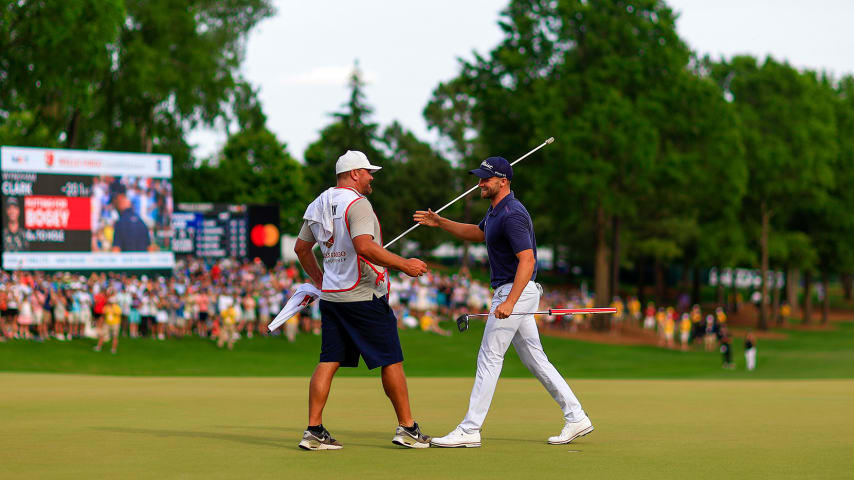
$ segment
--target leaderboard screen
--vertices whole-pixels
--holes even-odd
[[[241,205],[210,203],[178,203],[176,211],[173,215],[172,223],[174,231],[174,240],[173,251],[178,254],[190,254],[205,258],[246,258],[248,251],[247,239],[248,229],[248,210],[246,205]]]
[[[0,193],[2,197],[2,267],[7,270],[171,269],[174,265],[171,224],[172,206],[172,164],[170,155],[105,152],[0,146]]]
[[[182,254],[214,259],[227,257],[240,259],[257,258],[269,266],[273,265],[281,258],[279,223],[279,207],[274,205],[255,205],[208,203],[178,203],[172,218],[173,236],[173,253]]]

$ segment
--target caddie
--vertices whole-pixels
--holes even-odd
[[[423,434],[411,414],[406,380],[403,368],[403,356],[397,329],[397,320],[388,302],[389,284],[387,267],[399,270],[412,277],[417,277],[427,272],[426,263],[416,258],[405,259],[384,249],[379,221],[366,197],[371,193],[373,176],[381,167],[372,165],[364,153],[357,151],[347,151],[336,163],[337,185],[326,190],[309,205],[304,215],[304,222],[294,249],[303,268],[316,286],[321,288],[319,304],[322,322],[321,357],[310,382],[308,426],[298,447],[308,450],[329,450],[343,448],[322,424],[322,415],[330,390],[332,379],[339,367],[357,367],[361,356],[369,369],[380,367],[383,387],[393,406],[398,420],[393,443],[410,448],[425,448],[430,446],[430,437]],[[312,251],[314,244],[318,242],[323,261],[322,271]]]

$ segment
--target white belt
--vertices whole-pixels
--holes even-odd
[[[504,293],[503,289],[507,288],[508,292],[512,289],[513,283],[506,283],[501,285],[495,289],[495,293],[498,294],[500,290],[502,295]],[[543,295],[543,289],[542,285],[538,283],[530,280],[528,284],[534,283],[539,291],[540,295]],[[525,288],[528,287],[527,283]]]

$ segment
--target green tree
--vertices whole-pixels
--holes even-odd
[[[677,79],[669,92],[655,92],[661,97],[654,99],[659,108],[653,109],[661,143],[651,189],[646,192],[648,196],[638,196],[639,211],[634,228],[642,230],[648,225],[654,225],[657,219],[664,219],[665,224],[654,238],[663,246],[669,243],[667,250],[677,255],[667,261],[681,260],[684,280],[693,272],[692,298],[699,303],[700,267],[733,265],[747,256],[743,233],[737,220],[747,185],[747,169],[736,110],[725,99],[709,73],[708,60],[692,58],[689,65]],[[667,264],[659,255],[653,254],[660,264]]]
[[[335,121],[323,129],[318,140],[309,145],[305,153],[305,176],[310,196],[315,196],[335,184],[335,165],[338,158],[348,150],[355,150],[363,152],[373,164],[384,166],[385,157],[377,147],[378,141],[378,125],[369,121],[373,109],[366,103],[363,91],[364,83],[357,61],[349,79],[350,96],[342,111],[332,114]],[[386,172],[378,175],[378,182]]]
[[[854,193],[850,187],[854,182],[854,124],[854,77],[849,75],[844,77],[838,82],[836,100],[837,141],[838,146],[836,164],[834,168],[836,180],[834,189],[831,193],[830,197],[838,202],[842,209],[836,209],[840,213],[835,224],[838,237],[835,245],[838,249],[834,260],[842,279],[845,298],[849,300],[852,298],[852,273],[854,273],[854,254],[850,240],[854,234]]]
[[[464,191],[470,187],[465,172],[479,164],[482,159],[490,156],[479,135],[483,128],[483,120],[478,115],[478,111],[474,108],[476,100],[464,79],[457,78],[445,83],[441,83],[433,92],[423,114],[429,126],[438,131],[443,140],[444,148],[443,154],[456,161],[458,167],[454,177],[453,187],[454,191]],[[460,218],[465,223],[472,223],[474,218],[473,205],[475,197],[468,195],[458,203],[450,207],[444,215],[453,218]],[[462,267],[467,268],[469,264],[469,242],[463,242],[463,250]]]
[[[267,0],[236,0],[228,2],[200,2],[192,0],[127,1],[127,16],[122,24],[111,70],[101,93],[106,99],[101,112],[105,134],[103,148],[149,151],[160,146],[163,138],[173,137],[176,132],[185,133],[200,123],[210,124],[226,112],[228,98],[238,86],[237,70],[242,62],[246,35],[253,26],[274,12]]]
[[[807,234],[811,243],[815,248],[817,259],[814,265],[821,275],[820,279],[824,292],[821,318],[823,324],[828,321],[830,303],[828,294],[831,276],[840,275],[851,271],[854,266],[854,252],[850,240],[854,234],[854,195],[850,187],[854,178],[854,160],[851,135],[854,134],[854,112],[850,96],[854,91],[852,77],[843,78],[835,88],[831,80],[825,76],[819,77],[807,73],[814,81],[822,96],[832,98],[835,132],[835,148],[833,157],[829,159],[828,168],[832,174],[826,185],[828,191],[823,195],[812,195],[804,202],[799,202],[795,207],[795,213],[790,222],[790,227],[799,229]],[[810,321],[809,316],[804,315],[804,322]]]
[[[39,1],[9,2],[0,9],[0,116],[0,122],[10,124],[4,130],[3,142],[26,145],[78,147],[85,146],[80,140],[81,123],[92,117],[101,97],[102,82],[109,72],[120,27],[125,17],[124,1],[118,0],[82,0],[74,2],[49,2]]]
[[[385,243],[395,237],[413,224],[412,215],[416,208],[436,208],[449,200],[454,190],[453,184],[447,181],[453,177],[453,170],[447,160],[396,122],[384,129],[380,136],[378,124],[369,121],[373,110],[365,101],[361,72],[356,64],[350,78],[350,96],[342,111],[332,115],[335,121],[323,129],[319,139],[308,147],[305,154],[307,183],[311,195],[317,195],[335,183],[334,167],[338,157],[348,150],[357,150],[365,153],[371,162],[382,167],[373,180],[373,193],[369,199],[382,222]],[[437,232],[421,228],[412,233],[407,239],[418,241],[422,248],[430,248],[438,243],[441,236]],[[399,242],[393,248],[398,249],[402,246]]]
[[[578,235],[592,234],[595,251],[595,288],[598,305],[609,303],[610,248],[607,234],[610,228],[635,215],[637,195],[650,191],[662,140],[658,131],[668,118],[659,101],[680,82],[691,55],[675,31],[675,15],[661,0],[630,2],[615,0],[569,1],[515,0],[504,10],[500,24],[505,33],[504,41],[486,57],[477,55],[473,62],[464,62],[456,81],[463,82],[472,97],[473,117],[483,119],[479,139],[494,152],[517,152],[552,135],[558,140],[525,167],[514,187],[536,214],[537,239],[553,243],[590,245]],[[571,196],[573,208],[567,209],[566,202],[555,201],[555,192]]]
[[[192,128],[226,117],[239,82],[237,70],[242,60],[247,32],[262,19],[274,13],[269,0],[237,0],[226,2],[201,2],[192,0],[102,1],[83,0],[78,2],[13,1],[0,9],[0,127],[4,143],[166,153],[173,155],[173,172],[180,191],[184,182],[193,183],[195,162],[185,138]]]
[[[203,189],[201,195],[209,200],[232,203],[279,204],[281,223],[283,230],[293,231],[299,227],[308,197],[303,176],[303,167],[287,153],[286,148],[266,126],[266,117],[255,92],[247,83],[242,83],[235,91],[233,102],[237,130],[229,136],[215,167],[209,172],[202,170],[202,175],[211,175],[212,183],[198,186]]]
[[[836,141],[835,122],[832,97],[827,94],[813,74],[799,72],[787,64],[777,62],[769,58],[760,66],[753,57],[740,56],[717,66],[714,74],[726,94],[732,97],[741,120],[749,177],[744,209],[746,217],[759,226],[760,271],[762,278],[762,298],[758,328],[767,329],[769,246],[773,217],[778,216],[778,223],[784,222],[795,205],[824,195],[833,178],[830,161],[835,157]]]
[[[378,174],[374,183],[374,193],[371,200],[377,212],[381,212],[384,231],[384,242],[388,242],[414,224],[412,217],[416,209],[438,209],[455,196],[457,182],[452,179],[460,177],[447,160],[437,153],[427,143],[420,141],[412,132],[405,130],[398,122],[394,122],[384,130],[380,143],[388,153],[382,171]],[[442,241],[447,239],[447,235],[437,229],[418,228],[405,238],[417,242],[423,251],[432,250]]]

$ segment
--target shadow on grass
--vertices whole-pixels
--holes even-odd
[[[290,445],[284,442],[284,438],[278,437],[274,438],[226,433],[218,433],[194,431],[171,430],[161,429],[129,428],[123,427],[95,427],[93,429],[108,432],[121,433],[137,435],[151,435],[159,437],[200,438],[221,441],[229,441],[253,445],[259,445],[275,447],[284,447]]]
[[[217,425],[212,428],[221,429],[265,430],[281,432],[289,435],[294,434],[303,435],[303,430],[298,431],[292,428],[287,427],[265,426],[249,426],[243,425],[239,426],[225,425]],[[353,435],[351,436],[362,435],[377,436],[394,435],[394,424],[388,431],[384,430],[350,430],[335,428],[334,425],[329,430],[334,435]]]
[[[501,442],[516,443],[527,443],[544,444],[548,444],[544,440],[542,441],[530,439],[511,438],[489,437],[491,436],[482,435],[483,443],[487,443],[489,441]]]
[[[362,430],[351,430],[334,428],[330,431],[336,439],[346,446],[354,445],[352,446],[370,447],[384,449],[400,449],[409,450],[409,448],[404,448],[392,443],[390,438],[394,435],[394,431]],[[297,432],[291,428],[283,427],[257,426],[242,426],[218,425],[213,428],[232,429],[263,430],[282,432],[284,434],[298,438],[302,437],[303,431]],[[358,436],[364,437],[366,436],[375,437],[379,439],[388,438],[388,445],[364,444],[354,443],[347,440],[348,437],[356,437]]]
[[[253,445],[257,445],[281,448],[295,448],[302,436],[304,431],[284,428],[234,426],[217,426],[216,428],[227,428],[251,430],[257,429],[281,431],[284,435],[275,437],[264,437],[241,434],[175,430],[116,427],[93,427],[99,431],[140,435],[151,435],[159,437],[197,438],[219,441],[228,441]],[[347,446],[371,447],[376,448],[395,448],[368,444],[346,442]],[[340,431],[346,435],[362,435],[366,432]]]

